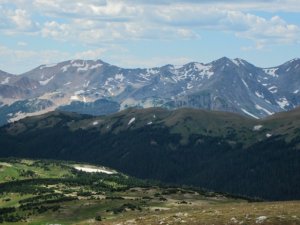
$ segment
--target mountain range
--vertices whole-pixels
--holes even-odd
[[[300,59],[294,59],[276,67],[268,68],[259,68],[242,59],[231,59],[224,57],[207,64],[192,62],[181,66],[169,65],[147,69],[126,69],[111,65],[100,60],[73,60],[50,65],[42,65],[28,72],[18,75],[13,75],[0,70],[0,125],[32,115],[36,115],[55,110],[60,110],[95,115],[107,115],[131,107],[145,108],[152,107],[161,107],[172,109],[188,107],[239,113],[255,118],[262,118],[277,112],[290,110],[300,105]]]
[[[285,112],[277,113],[262,119],[256,119],[233,113],[211,111],[187,108],[172,110],[160,108],[136,109],[130,108],[111,115],[101,116],[82,115],[74,113],[57,111],[23,119],[6,125],[0,128],[0,157],[43,158],[65,160],[73,160],[107,166],[135,177],[158,180],[172,184],[191,185],[217,191],[271,200],[293,200],[300,199],[300,108]]]

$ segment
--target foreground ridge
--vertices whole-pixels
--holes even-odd
[[[1,171],[0,192],[1,208],[0,206],[0,223],[5,224],[108,224],[177,224],[181,223],[192,224],[220,224],[220,225],[241,223],[258,224],[298,224],[300,220],[299,210],[300,205],[299,201],[287,202],[263,202],[215,192],[207,191],[199,188],[172,186],[152,181],[140,180],[121,173],[112,169],[88,164],[80,164],[76,162],[65,161],[20,159],[11,158],[0,160]],[[89,169],[89,172],[81,171],[82,168]]]
[[[232,113],[201,110],[184,108],[176,110],[168,110],[160,108],[150,108],[146,109],[128,109],[109,116],[98,116],[82,115],[57,111],[39,116],[27,118],[0,128],[0,144],[1,148],[0,157],[7,157],[11,156],[20,157],[62,159],[88,162],[111,167],[128,174],[140,178],[153,179],[171,183],[192,185],[218,191],[253,197],[257,197],[268,200],[291,200],[300,199],[298,172],[300,155],[299,146],[300,112],[299,108],[289,112],[278,113],[264,119],[258,120]]]

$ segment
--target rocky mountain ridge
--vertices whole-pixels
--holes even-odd
[[[181,66],[169,65],[147,69],[124,69],[99,60],[72,60],[49,65],[43,65],[21,75],[13,75],[0,71],[0,123],[4,125],[8,121],[14,121],[27,116],[40,114],[57,109],[95,115],[101,115],[113,113],[131,107],[147,108],[152,107],[163,107],[171,109],[187,107],[234,112],[257,118],[261,118],[277,112],[290,110],[300,105],[300,59],[294,59],[277,67],[269,68],[259,68],[242,59],[231,59],[224,57],[207,64],[192,62]]]

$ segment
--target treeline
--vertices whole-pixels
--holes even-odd
[[[62,195],[55,193],[55,188],[51,187],[51,185],[61,184],[71,188],[75,186],[79,186],[86,187],[96,192],[103,192],[110,191],[108,192],[123,191],[130,189],[128,188],[137,187],[148,187],[160,184],[160,183],[146,180],[142,180],[120,174],[116,174],[110,175],[102,173],[88,173],[72,169],[74,177],[56,178],[35,178],[23,180],[17,180],[0,184],[0,193],[3,194],[10,192],[18,193],[23,194],[30,194],[43,196],[43,198],[47,198],[52,196],[54,199]],[[38,200],[42,200],[42,197],[33,197],[19,203],[24,203],[28,201],[34,202]],[[65,190],[68,192],[68,189]]]
[[[0,223],[7,222],[17,222],[25,219],[25,217],[21,216],[15,212],[17,211],[15,207],[8,207],[6,208],[0,208]]]
[[[16,137],[5,134],[0,136],[1,156],[12,156],[36,158],[47,158],[88,162],[114,168],[137,178],[158,180],[169,183],[193,185],[211,190],[256,198],[260,198],[268,200],[285,200],[300,199],[300,151],[296,149],[300,142],[298,134],[292,142],[286,143],[284,136],[273,136],[247,148],[243,140],[235,140],[234,146],[227,138],[234,139],[236,135],[233,129],[224,137],[218,137],[195,134],[187,134],[183,143],[181,135],[172,133],[170,128],[157,125],[144,127],[137,129],[129,129],[125,131],[101,134],[98,129],[70,131],[68,126],[57,126],[48,129],[38,130],[34,129],[18,135],[16,142]],[[78,178],[60,181],[70,185],[77,183],[83,185],[90,185],[99,190],[117,189],[101,182],[93,184],[98,175],[87,176],[83,173],[77,172]],[[131,186],[146,185],[139,181],[129,178],[128,180],[113,176],[111,180],[115,179],[126,188]],[[67,124],[63,117],[60,124]],[[0,192],[4,188],[0,186]]]

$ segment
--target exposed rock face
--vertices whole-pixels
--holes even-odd
[[[26,112],[34,110],[28,109],[29,105],[24,103],[28,100],[35,102],[48,101],[49,111],[57,108],[71,111],[96,115],[107,114],[121,110],[128,107],[140,107],[145,108],[155,106],[171,108],[189,107],[234,112],[258,118],[264,117],[273,113],[292,109],[300,105],[300,59],[295,59],[273,68],[259,68],[241,59],[232,60],[225,57],[207,64],[193,62],[182,66],[168,65],[161,67],[146,69],[125,69],[108,64],[100,60],[95,61],[89,60],[73,60],[51,65],[43,65],[26,73],[17,76],[0,71],[0,115],[2,123],[14,118],[17,113],[26,116]],[[11,104],[16,102],[23,103],[23,107],[18,107],[19,111],[15,111]],[[42,113],[48,110],[43,108]],[[37,110],[41,107],[33,107]],[[5,105],[6,109],[2,110]]]

